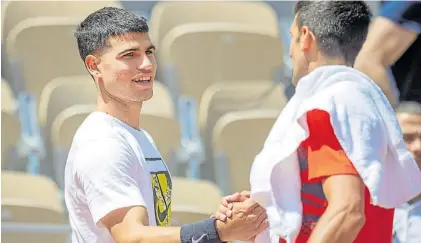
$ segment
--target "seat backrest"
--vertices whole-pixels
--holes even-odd
[[[32,175],[27,173],[14,171],[1,171],[2,191],[2,207],[10,206],[16,208],[20,207],[25,208],[39,209],[45,211],[50,211],[51,216],[56,216],[59,218],[53,218],[47,219],[45,215],[38,218],[31,217],[25,218],[24,215],[19,215],[23,217],[18,219],[18,218],[13,215],[8,214],[4,217],[2,217],[2,221],[23,222],[46,222],[55,223],[59,222],[64,223],[64,208],[60,199],[59,192],[56,184],[50,179],[41,175]],[[57,216],[62,215],[62,218]]]
[[[160,65],[164,65],[168,64],[173,65],[176,71],[176,79],[181,94],[191,95],[199,101],[205,89],[214,83],[235,80],[241,80],[245,82],[257,80],[273,80],[276,71],[282,72],[282,45],[279,38],[266,29],[262,28],[256,28],[245,25],[237,24],[184,24],[176,27],[168,33],[162,43],[161,51],[158,53]]]
[[[2,227],[12,223],[46,225],[63,225],[68,223],[65,215],[64,208],[60,198],[58,189],[55,183],[50,179],[44,176],[38,175],[32,175],[21,172],[2,170],[1,174],[2,188]],[[60,233],[32,232],[21,231],[17,232],[9,232],[2,229],[2,241],[7,242],[23,242],[46,243],[65,243],[69,236],[68,232]]]
[[[158,2],[153,8],[151,12],[150,23],[150,33],[157,46],[170,30],[179,25],[191,23],[240,23],[261,26],[271,29],[275,35],[279,32],[279,27],[276,12],[267,4],[263,2],[248,2],[208,1],[190,2]]]
[[[91,13],[105,6],[116,7],[121,7],[121,2],[116,0],[98,1],[59,1],[55,0],[31,1],[26,1],[12,0],[7,2],[6,6],[2,1],[2,11],[4,22],[2,21],[3,28],[2,31],[2,37],[6,38],[12,28],[16,26],[20,22],[26,19],[37,17],[62,17],[79,16],[82,18],[86,18]]]
[[[37,18],[27,19],[19,23],[16,27],[11,30],[6,40],[6,47],[9,60],[13,59],[19,63],[24,81],[24,85],[27,90],[34,94],[39,101],[41,93],[46,84],[58,77],[78,75],[86,75],[85,65],[80,57],[75,37],[73,35],[76,25],[80,22],[80,18],[58,17],[39,17]]]
[[[219,205],[222,196],[222,192],[217,185],[205,180],[194,180],[182,177],[173,177],[172,180],[173,187],[172,194],[172,203],[173,225],[180,225],[188,223],[192,223],[206,218],[215,213]],[[199,195],[201,196],[194,196]]]
[[[282,110],[287,102],[287,98],[285,95],[284,85],[280,82],[274,83],[264,80],[255,80],[257,81],[243,82],[239,81],[235,82],[216,83],[208,87],[205,91],[200,102],[199,115],[199,123],[202,135],[206,137],[210,135],[215,124],[222,115],[228,112],[255,109],[273,109]]]
[[[216,171],[223,169],[228,172],[229,186],[227,189],[230,193],[246,190],[250,190],[249,177],[251,166],[255,157],[261,150],[266,139],[280,112],[279,110],[260,110],[253,110],[233,112],[228,113],[219,119],[214,129],[212,140],[215,159],[225,158],[227,163],[222,163],[228,168],[216,168]]]
[[[97,96],[97,89],[92,77],[86,74],[87,75],[80,75],[63,77],[59,77],[54,79],[46,85],[42,92],[40,99],[39,112],[39,120],[42,127],[50,128],[51,125],[56,116],[64,109],[73,105],[80,104],[96,104]]]

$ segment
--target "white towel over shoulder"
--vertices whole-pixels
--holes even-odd
[[[321,66],[300,80],[296,88],[296,92],[282,112],[275,123],[266,141],[262,150],[256,157],[252,167],[250,176],[251,190],[251,197],[264,207],[268,215],[270,227],[256,238],[256,243],[278,243],[280,236],[289,243],[293,243],[298,235],[301,226],[302,214],[302,207],[300,193],[301,186],[298,160],[296,152],[301,142],[309,136],[306,118],[307,112],[314,109],[320,109],[329,113],[334,132],[343,149],[360,175],[371,194],[371,204],[387,208],[394,208],[421,193],[421,174],[411,154],[406,148],[398,122],[391,106],[377,85],[365,75],[351,68],[344,66]]]

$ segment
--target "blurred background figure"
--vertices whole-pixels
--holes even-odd
[[[421,242],[421,195],[418,196],[395,210],[394,227],[394,243],[416,243]],[[414,157],[420,169],[421,169],[421,103],[413,102],[403,102],[397,107],[396,112],[403,133],[405,144],[406,142],[407,147]]]
[[[382,1],[381,8],[379,16],[374,19],[368,34],[366,42],[356,60],[355,68],[366,74],[374,80],[381,88],[386,95],[393,106],[395,106],[401,101],[414,101],[421,102],[421,39],[419,35],[421,32],[421,1]]]

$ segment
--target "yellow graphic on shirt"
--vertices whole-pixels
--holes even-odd
[[[170,226],[172,218],[171,205],[171,195],[172,185],[169,173],[165,171],[162,172],[155,172],[151,173],[151,178],[153,190],[154,197],[155,215],[156,222],[158,226]]]

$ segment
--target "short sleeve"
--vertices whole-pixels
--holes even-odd
[[[306,143],[308,160],[308,175],[310,181],[319,180],[333,175],[346,174],[359,175],[341,147],[334,133],[334,131],[330,121],[330,114],[322,110],[313,110],[307,113],[307,121],[310,133]]]
[[[90,211],[94,221],[99,226],[101,226],[100,221],[104,216],[117,209],[132,206],[146,206],[145,201],[140,188],[141,167],[128,144],[117,139],[109,139],[92,142],[77,153],[75,159],[77,177],[79,184],[82,188]]]

